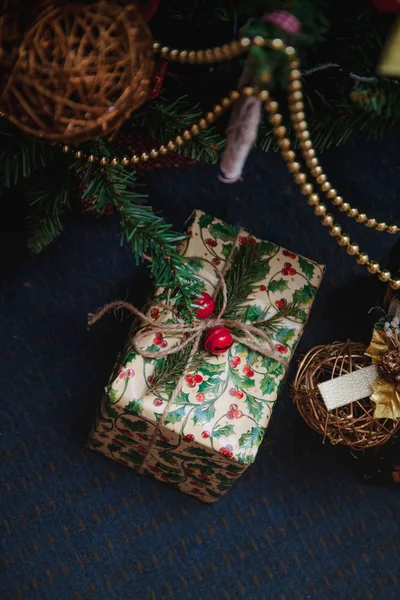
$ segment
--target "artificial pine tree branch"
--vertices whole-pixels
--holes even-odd
[[[151,207],[145,205],[145,195],[137,191],[136,173],[121,166],[101,165],[97,163],[87,164],[77,161],[72,167],[82,178],[82,185],[85,189],[81,197],[90,202],[92,208],[102,213],[111,205],[119,216],[122,233],[121,243],[128,242],[137,260],[150,257],[149,267],[157,287],[167,287],[173,291],[177,304],[188,309],[192,306],[194,297],[201,292],[201,284],[196,275],[196,270],[192,266],[190,260],[179,254],[177,246],[187,236],[173,231],[170,225],[154,213]],[[102,144],[100,150],[102,154],[112,153],[110,148]]]

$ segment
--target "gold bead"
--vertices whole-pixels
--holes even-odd
[[[89,160],[87,161],[91,163],[95,162],[95,158],[96,159],[94,155],[92,153],[91,155],[89,155],[87,160]]]
[[[332,188],[331,189],[331,185],[328,181],[321,185],[321,190],[324,192],[329,192]]]
[[[391,225],[387,227],[387,232],[390,234],[394,234],[398,232],[399,230],[399,228],[395,225]]]
[[[103,165],[107,165],[109,163],[109,159],[106,157],[102,157],[100,160],[100,164]]]
[[[357,255],[359,252],[359,247],[357,244],[353,243],[348,246],[346,250],[349,255]]]
[[[233,90],[229,93],[229,97],[231,101],[234,101],[240,98],[240,94],[239,91],[235,90]]]
[[[328,191],[327,189],[327,194],[328,198],[332,199],[336,198],[337,194],[337,192],[334,188],[330,187]]]
[[[235,40],[236,41],[231,42],[230,45],[231,52],[235,55],[241,54],[240,53],[242,48],[241,43]]]
[[[298,69],[300,66],[300,61],[298,60],[292,60],[291,62],[290,60],[289,67],[291,69]]]
[[[213,112],[208,112],[206,115],[206,119],[208,123],[212,123],[214,122],[216,117],[215,116]]]
[[[143,152],[140,157],[141,160],[145,162],[149,160],[149,154],[147,152]]]
[[[268,101],[265,106],[266,110],[270,113],[275,113],[278,111],[279,107],[278,103],[275,101]]]
[[[400,280],[391,280],[390,283],[390,287],[395,290],[396,290],[400,289]]]
[[[297,173],[300,169],[300,164],[297,162],[291,162],[293,163],[289,163],[288,166],[289,171],[293,173]]]
[[[65,153],[69,152],[69,147],[68,145],[64,145],[62,148],[62,152]]]
[[[368,219],[367,220],[365,223],[366,226],[371,228],[375,227],[377,223],[376,219],[372,218]]]
[[[307,179],[306,175],[305,174],[300,172],[301,173],[295,173],[294,178],[295,182],[298,184],[302,184],[306,183]]]
[[[168,55],[170,51],[170,48],[166,46],[161,48],[161,55],[166,58]]]
[[[302,101],[303,97],[303,95],[301,91],[299,90],[294,92],[291,95],[291,99],[293,102],[297,102]]]
[[[207,49],[206,51],[205,49],[205,60],[208,62],[214,62],[214,55],[212,50],[211,49]]]
[[[223,111],[223,109],[221,105],[217,104],[215,106],[214,104],[213,111],[216,116],[222,115],[221,114]]]
[[[159,149],[159,152],[163,155],[167,154],[168,152],[168,148],[163,145],[161,145]]]
[[[300,146],[306,154],[307,157],[312,158],[315,156],[315,152],[312,147],[312,143],[311,140],[307,139],[309,140],[300,141]]]
[[[289,150],[290,146],[291,148],[291,143],[289,139],[285,138],[281,139],[278,139],[278,146],[283,150]]]
[[[182,50],[179,55],[179,59],[181,63],[185,63],[187,61],[188,55],[188,51],[184,50]]]
[[[159,151],[156,149],[152,149],[150,152],[150,157],[153,158],[157,158],[159,155]]]
[[[291,81],[289,85],[289,92],[293,92],[297,91],[301,89],[302,85],[300,81],[296,80],[297,81]]]
[[[360,215],[359,213],[357,217],[356,215],[356,221],[359,223],[364,223],[367,219],[368,218],[366,214],[362,213]]]
[[[293,81],[293,80],[297,80],[301,78],[301,72],[297,69],[292,68],[289,75],[289,79]]]
[[[269,93],[268,90],[261,90],[258,95],[258,99],[262,102],[263,102],[267,101],[269,97]]]
[[[305,183],[301,188],[301,193],[304,195],[309,196],[313,191],[313,185],[309,183]]]
[[[367,267],[368,271],[372,274],[375,274],[379,272],[380,271],[380,267],[379,263],[375,262],[369,262]]]
[[[318,184],[322,184],[326,182],[327,180],[327,178],[325,174],[322,174],[318,176],[316,180]],[[314,176],[314,173],[313,174]]]
[[[160,50],[161,46],[162,45],[158,42],[154,42],[153,45],[153,50],[154,52],[158,52]]]
[[[189,130],[185,130],[183,133],[183,138],[186,140],[190,140],[192,136],[191,135],[190,131]]]
[[[368,254],[364,253],[362,253],[357,256],[357,259],[356,259],[359,264],[364,265],[368,263],[369,262],[369,258]]]
[[[306,121],[300,121],[300,122],[295,124],[294,126],[295,130],[299,132],[303,132],[303,131],[307,130],[308,125]]]
[[[385,271],[381,271],[379,274],[379,279],[383,282],[387,282],[391,279],[391,275],[390,271],[386,270]]]
[[[350,244],[350,238],[348,235],[344,234],[344,235],[339,236],[337,241],[340,246],[346,246]]]
[[[115,158],[112,158],[111,163],[112,166],[117,166],[119,163],[119,159],[117,157],[113,157]]]
[[[281,39],[277,38],[273,40],[272,41],[270,45],[271,45],[272,49],[276,50],[280,50],[283,49],[284,45],[283,41]]]
[[[130,163],[129,158],[126,156],[124,156],[121,160],[121,164],[124,166],[128,166]]]
[[[193,124],[195,125],[192,125],[191,129],[191,133],[194,135],[198,135],[200,131],[199,126],[197,124]]]
[[[293,119],[292,120],[297,123],[302,121],[305,120],[305,113],[302,111],[300,111],[293,115]]]
[[[332,200],[332,203],[336,206],[341,206],[344,202],[343,198],[340,196],[338,196]]]
[[[177,137],[176,135],[175,142],[178,146],[182,146],[184,143],[184,141],[182,137],[178,135]]]
[[[322,225],[329,227],[330,227],[333,225],[334,219],[333,215],[329,214],[328,214],[324,216],[321,222],[322,222]]]
[[[325,215],[327,211],[327,207],[323,204],[318,204],[314,209],[314,213],[318,216],[323,216]]]
[[[202,118],[203,119],[200,119],[199,123],[199,127],[203,129],[206,129],[208,127],[208,123],[207,123],[206,119]]]
[[[299,139],[302,140],[308,140],[310,136],[310,135],[308,131],[309,130],[305,130],[298,134]]]
[[[135,164],[139,163],[140,159],[139,156],[135,155],[134,154],[131,158],[131,162]]]
[[[170,59],[173,60],[177,60],[179,57],[180,53],[177,49],[173,49],[170,53]]]
[[[203,64],[205,61],[205,52],[203,50],[199,50],[196,57],[197,61],[199,64]]]
[[[224,97],[221,101],[221,103],[222,107],[227,108],[230,106],[231,102],[231,101],[228,97]]]
[[[277,137],[284,137],[286,134],[286,129],[284,126],[280,126],[273,129],[274,132]],[[277,116],[276,114],[275,116]]]
[[[75,158],[78,159],[82,158],[82,152],[80,151],[76,151],[75,154]]]
[[[322,167],[318,166],[311,170],[311,175],[312,173],[313,177],[318,178],[322,173]],[[318,179],[317,180],[318,182]]]
[[[282,154],[283,158],[287,161],[293,161],[296,159],[296,155],[295,154],[292,150],[286,150],[282,152]]]
[[[253,96],[255,92],[254,88],[250,86],[247,86],[242,89],[243,96],[249,97]]]
[[[308,168],[313,169],[317,167],[318,165],[318,159],[316,158],[312,158],[308,160],[307,161],[306,163]]]
[[[240,44],[242,47],[243,48],[248,48],[251,44],[251,40],[249,38],[245,37],[240,39]]]
[[[171,150],[172,151],[176,149],[176,145],[172,140],[168,142],[167,146],[168,150]]]
[[[290,107],[292,112],[293,113],[297,114],[295,113],[302,112],[304,109],[304,103],[300,101],[298,101],[290,105]]]
[[[194,64],[196,60],[196,51],[189,51],[188,55],[188,59],[189,63]]]
[[[296,54],[295,48],[288,46],[287,48],[286,46],[285,52],[288,57],[294,57]]]
[[[329,232],[330,235],[336,237],[341,235],[341,227],[335,223]]]
[[[382,222],[378,222],[375,228],[378,231],[384,231],[387,227],[386,223]]]
[[[354,218],[358,216],[358,209],[354,208],[352,208],[348,211],[348,215],[350,218]]]
[[[310,206],[314,206],[319,205],[319,196],[316,194],[311,194],[309,198],[308,197],[307,202]]]
[[[231,58],[232,54],[232,49],[230,44],[224,44],[222,47],[222,51],[227,58]]]
[[[257,46],[261,47],[265,45],[265,40],[262,36],[258,35],[253,38],[253,44]]]
[[[348,212],[350,209],[350,204],[346,202],[343,202],[339,208],[340,211],[343,212]]]
[[[274,126],[279,126],[282,121],[282,115],[277,113],[277,114],[272,115],[270,119],[270,123]]]

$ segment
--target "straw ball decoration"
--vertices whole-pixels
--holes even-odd
[[[139,10],[134,3],[107,2],[102,0],[94,3],[68,3],[64,5],[53,4],[43,9],[32,24],[23,33],[11,74],[3,90],[0,100],[0,106],[6,117],[27,134],[54,142],[77,144],[116,131],[130,114],[146,100],[154,63],[151,34]]]
[[[319,392],[317,385],[323,382],[365,367],[371,364],[371,359],[364,354],[367,346],[349,341],[345,343],[338,342],[313,348],[301,361],[292,389],[292,396],[303,419],[309,426],[323,436],[323,442],[327,439],[333,444],[343,444],[351,447],[356,450],[362,450],[367,448],[384,444],[394,435],[399,426],[399,421],[390,419],[378,419],[374,418],[375,403],[368,397],[339,408],[328,411]]]

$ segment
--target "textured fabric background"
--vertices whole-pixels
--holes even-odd
[[[85,315],[108,301],[123,297],[141,306],[151,289],[145,267],[136,267],[128,248],[119,248],[118,225],[113,218],[71,217],[62,236],[38,258],[18,253],[18,240],[13,233],[14,246],[4,243],[3,260],[5,268],[0,298],[1,340],[1,438],[0,510],[1,514],[0,600],[81,600],[90,598],[124,600],[211,600],[230,599],[304,600],[308,599],[377,600],[400,597],[399,574],[400,545],[399,528],[400,493],[396,490],[366,485],[355,476],[354,461],[345,449],[321,445],[321,439],[303,424],[284,389],[256,462],[220,502],[210,507],[121,466],[83,447],[93,414],[129,326],[128,318],[107,317],[88,333]],[[299,195],[279,155],[254,153],[247,166],[244,183],[227,186],[217,180],[218,167],[197,165],[148,173],[150,201],[179,228],[193,208],[200,208],[327,265],[327,273],[297,354],[317,344],[340,339],[368,340],[371,308],[383,289],[333,241]],[[380,142],[360,143],[327,153],[323,159],[331,180],[345,197],[366,210],[387,218],[399,217],[398,138]],[[341,219],[345,229],[371,256],[381,258],[395,239]]]

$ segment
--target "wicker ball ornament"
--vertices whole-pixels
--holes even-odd
[[[63,6],[52,5],[42,10],[33,23],[23,34],[11,74],[4,87],[0,100],[0,107],[7,118],[26,133],[49,141],[67,144],[77,144],[116,131],[130,115],[136,109],[147,99],[149,85],[154,66],[151,32],[135,4],[102,1],[93,3],[69,3]]]
[[[373,418],[375,404],[370,398],[366,398],[328,412],[317,386],[318,384],[370,365],[372,360],[364,354],[367,346],[349,341],[345,343],[337,342],[327,345],[315,347],[301,361],[292,389],[292,396],[303,419],[309,426],[323,436],[323,442],[327,439],[333,444],[343,444],[351,447],[356,451],[383,444],[393,436],[399,427],[399,422],[395,420]]]

